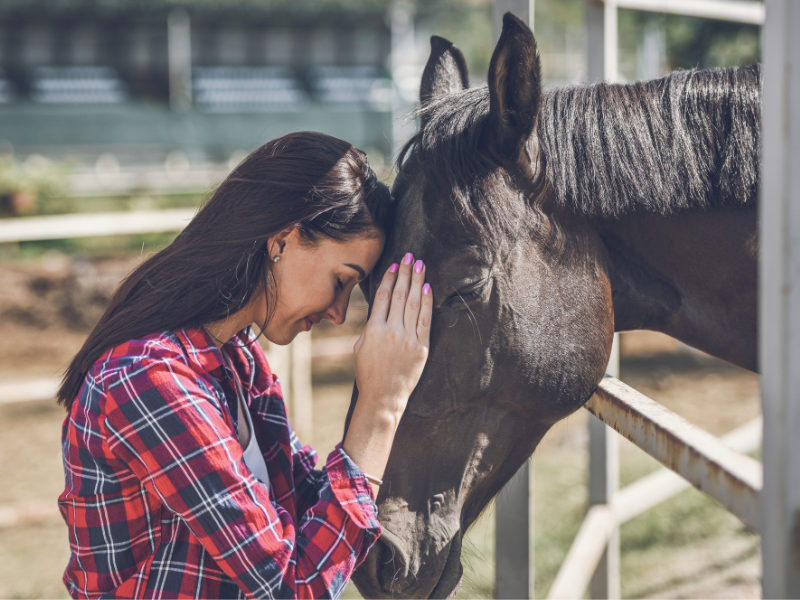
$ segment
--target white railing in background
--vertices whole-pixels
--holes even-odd
[[[582,598],[609,542],[619,526],[690,487],[694,483],[698,488],[714,478],[707,475],[694,478],[690,468],[680,471],[695,480],[691,483],[669,468],[663,468],[618,491],[610,503],[591,506],[548,594],[548,599],[571,599]],[[760,487],[761,464],[742,453],[755,451],[761,444],[762,422],[759,417],[717,440],[673,413],[664,414],[664,408],[616,380],[610,379],[601,383],[601,392],[590,401],[593,408],[604,407],[606,398],[613,398],[612,403],[620,402],[615,394],[639,396],[633,403],[655,404],[662,417],[672,421],[673,427],[659,431],[657,425],[648,431],[656,438],[662,433],[668,435],[677,433],[675,444],[680,446],[680,438],[701,438],[702,442],[693,447],[690,442],[682,447],[698,453],[694,464],[701,471],[708,471],[711,465],[718,466],[709,456],[722,455],[744,472],[743,477],[750,485],[745,485],[745,496],[748,506],[743,512],[752,518],[755,498]],[[638,434],[646,430],[647,417],[638,418],[625,415],[629,421],[626,436],[649,452],[649,445]],[[719,495],[726,502],[739,503],[742,499],[730,489],[723,488]]]
[[[667,467],[638,480],[615,494],[610,502],[591,506],[548,594],[549,599],[582,598],[599,564],[606,546],[620,525],[645,512],[692,485],[711,496],[753,528],[758,530],[758,500],[762,484],[762,465],[744,453],[757,450],[761,443],[762,420],[757,418],[718,439],[616,379],[606,378],[600,385],[596,394],[586,403],[587,410],[627,438]]]
[[[612,0],[617,7],[643,11],[667,13],[703,18],[761,25],[764,21],[764,2],[743,0]]]
[[[164,168],[150,167],[120,167],[115,156],[109,153],[101,155],[94,169],[83,169],[72,172],[67,179],[67,190],[65,195],[69,197],[81,197],[146,194],[151,195],[203,194],[220,184],[230,172],[233,164],[225,166],[210,164],[193,166],[182,152],[177,151],[170,154],[164,164]],[[230,162],[234,163],[239,156],[234,156]]]
[[[290,346],[280,346],[268,345],[266,352],[271,367],[275,372],[281,374],[281,383],[285,395],[304,393],[299,388],[310,389],[309,376],[311,366],[310,361],[315,358],[344,358],[353,354],[353,347],[357,338],[353,335],[310,339],[306,336],[299,337],[298,342],[302,349],[289,352]],[[28,377],[17,379],[0,381],[0,405],[6,404],[47,400],[53,400],[61,379],[57,377]],[[305,380],[307,383],[288,383],[293,378]],[[300,439],[310,439],[307,431]]]
[[[131,234],[162,233],[182,230],[198,210],[197,209],[172,209],[152,211],[144,211],[73,214],[9,219],[0,219],[0,243],[5,243]]]

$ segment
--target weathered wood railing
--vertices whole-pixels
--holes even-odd
[[[761,442],[762,419],[757,418],[719,439],[614,378],[606,378],[586,405],[588,411],[666,466],[615,493],[611,503],[591,506],[548,594],[551,599],[582,598],[599,563],[609,541],[618,526],[643,513],[692,485],[711,496],[753,528],[758,529],[759,511],[758,500],[762,484],[762,464],[745,454],[758,448]]]

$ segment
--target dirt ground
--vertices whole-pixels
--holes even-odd
[[[59,578],[69,556],[65,528],[58,515],[54,502],[63,485],[60,448],[60,431],[64,413],[50,401],[4,404],[0,398],[0,533],[0,597],[47,598],[67,597]],[[103,309],[115,284],[138,262],[139,258],[107,260],[73,259],[55,253],[31,263],[0,264],[0,381],[59,376]],[[722,434],[760,414],[758,376],[703,355],[659,334],[636,332],[623,335],[621,379],[714,434]],[[732,534],[727,538],[702,539],[669,555],[666,550],[641,549],[623,560],[623,573],[651,570],[622,590],[632,597],[757,597],[760,593],[757,541]],[[352,359],[314,359],[314,445],[323,459],[340,439],[352,383]],[[586,412],[582,411],[555,426],[535,456],[543,477],[549,472],[565,486],[574,485],[583,475]],[[313,335],[320,337],[356,333],[366,316],[363,298],[354,298],[345,328],[320,327]],[[633,466],[623,471],[623,478],[631,480],[655,467],[647,458],[628,461]],[[16,512],[29,514],[31,523],[4,527],[4,516]],[[639,451],[625,442],[621,453],[632,456]],[[490,560],[480,548],[472,563]]]

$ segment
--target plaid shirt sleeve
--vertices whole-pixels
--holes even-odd
[[[296,502],[298,515],[304,515],[318,500],[320,491],[327,479],[326,472],[314,469],[317,458],[316,452],[309,446],[303,446],[293,430],[291,436],[291,443],[293,458],[293,472],[294,486],[296,490]]]
[[[296,453],[294,475],[303,507],[294,519],[244,467],[241,447],[235,438],[229,416],[213,386],[206,386],[178,352],[171,356],[148,357],[120,365],[115,375],[106,379],[105,426],[110,452],[131,469],[147,491],[156,495],[167,509],[180,517],[225,574],[250,597],[338,597],[356,566],[361,562],[380,533],[372,491],[360,471],[339,446],[329,457],[324,471],[313,471],[313,456],[304,450]]]

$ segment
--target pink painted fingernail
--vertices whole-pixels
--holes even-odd
[[[430,284],[427,283],[423,285],[423,294],[425,295],[429,295],[431,290],[431,288]]]
[[[404,257],[403,262],[403,264],[407,265],[411,264],[413,260],[413,256],[411,253],[407,253]]]
[[[423,269],[423,264],[424,264],[422,260],[417,260],[415,264],[415,272],[417,273],[421,273]]]
[[[395,273],[398,271],[399,267],[400,266],[396,263],[393,263],[390,267],[388,272]]]

